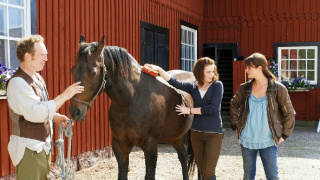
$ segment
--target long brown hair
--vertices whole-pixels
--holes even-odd
[[[265,77],[274,79],[275,80],[277,79],[270,71],[267,66],[268,66],[268,63],[266,58],[263,54],[257,53],[253,53],[253,54],[247,57],[243,62],[245,66],[248,66],[256,68],[260,66],[262,67],[262,71]]]
[[[204,85],[203,78],[204,80],[204,71],[205,67],[209,65],[213,65],[215,70],[214,73],[213,81],[215,81],[219,79],[219,75],[217,71],[217,66],[215,65],[215,61],[213,59],[206,57],[202,57],[197,60],[193,69],[193,73],[199,85]]]

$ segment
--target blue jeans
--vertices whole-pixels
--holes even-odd
[[[276,145],[263,149],[250,149],[246,148],[241,145],[242,156],[243,160],[244,176],[243,180],[253,180],[255,179],[256,171],[256,166],[257,156],[258,152],[259,152],[262,162],[267,180],[278,180],[279,178],[278,174],[277,157],[277,147]]]

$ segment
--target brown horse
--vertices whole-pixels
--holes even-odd
[[[72,73],[75,81],[80,81],[85,89],[83,93],[75,95],[72,100],[69,109],[72,119],[79,121],[83,121],[90,106],[95,97],[103,91],[105,91],[112,101],[109,112],[109,117],[112,133],[112,147],[118,163],[118,179],[125,180],[127,179],[129,161],[129,155],[134,145],[144,150],[146,170],[145,180],[155,179],[155,173],[157,157],[157,143],[171,142],[177,152],[182,168],[184,180],[188,179],[188,170],[193,173],[193,151],[189,156],[184,145],[191,142],[184,142],[186,138],[182,138],[188,131],[191,126],[193,118],[191,115],[179,115],[175,110],[175,105],[184,103],[187,106],[193,106],[193,102],[191,96],[183,91],[179,91],[154,77],[142,72],[141,67],[133,57],[123,48],[112,46],[104,46],[104,35],[100,42],[86,43],[85,37],[81,36],[80,39],[78,56],[75,64],[72,69]],[[181,71],[173,71],[174,76],[186,77],[193,81],[195,80],[191,72],[182,72],[186,76],[181,76]],[[189,145],[188,152],[191,152],[191,145]]]

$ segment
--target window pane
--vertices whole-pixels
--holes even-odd
[[[281,59],[288,59],[288,50],[287,49],[283,49],[282,51],[281,49]]]
[[[181,43],[185,43],[185,30],[182,29],[181,32]]]
[[[8,8],[9,10],[9,36],[12,37],[20,37],[24,36],[23,31],[24,27],[23,26],[23,10],[15,8]]]
[[[307,58],[310,59],[315,59],[315,49],[308,49],[307,52]]]
[[[282,61],[281,62],[281,70],[288,70],[288,65],[289,61],[285,60],[284,60]]]
[[[299,52],[299,59],[306,59],[306,49],[300,49]]]
[[[5,48],[5,42],[7,41],[0,39],[0,62],[2,65],[6,65],[6,61]]]
[[[298,71],[298,76],[301,77],[303,76],[306,77],[306,71]]]
[[[310,70],[314,70],[315,68],[314,64],[315,66],[315,61],[313,60],[308,60],[307,63],[307,69]]]
[[[193,33],[191,33],[191,38],[190,36],[191,40],[190,38],[190,44],[193,45],[194,45],[194,40]]]
[[[21,62],[17,59],[16,55],[17,41],[9,41],[10,51],[10,67],[11,69],[15,69],[19,67],[20,63]]]
[[[315,72],[313,71],[307,71],[307,79],[310,81],[314,81],[315,79]]]
[[[290,59],[297,59],[297,49],[291,49],[290,52]]]
[[[185,58],[185,45],[181,45],[182,52],[181,57],[181,58]]]
[[[191,58],[189,56],[189,48],[190,47],[186,46],[186,59],[187,59]]]
[[[0,0],[0,2],[2,2],[6,3],[8,1],[6,0]]]
[[[281,74],[281,80],[289,78],[288,75],[288,71],[282,71]]]
[[[289,75],[289,79],[293,79],[293,78],[297,77],[297,72],[295,71],[290,71]]]
[[[11,4],[19,6],[23,6],[23,0],[8,0],[8,3]]]
[[[185,61],[183,60],[181,60],[181,69],[185,69]]]
[[[189,64],[187,59],[185,65],[186,63],[186,70],[189,71]]]
[[[0,4],[0,35],[3,36],[7,36],[7,29],[6,25],[7,23],[6,19],[7,21],[7,15],[6,8],[5,6],[1,6]]]
[[[290,63],[290,70],[296,70],[297,68],[297,61],[295,60],[291,60]]]
[[[299,60],[298,63],[298,69],[301,70],[305,70],[306,68],[306,61],[304,60]]]

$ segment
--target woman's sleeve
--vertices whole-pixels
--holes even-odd
[[[191,94],[191,92],[194,86],[194,84],[189,82],[184,82],[180,81],[177,79],[173,77],[171,77],[169,81],[168,82],[168,83],[176,88],[187,92]]]
[[[214,114],[219,113],[219,112],[221,108],[221,103],[223,95],[223,85],[221,81],[217,81],[214,85],[213,83],[214,88],[213,86],[212,95],[209,104],[201,107],[201,113],[202,115],[209,114]]]
[[[279,107],[281,107],[282,113],[283,111],[282,125],[283,129],[282,130],[282,137],[285,139],[290,136],[293,130],[295,122],[295,115],[296,113],[294,109],[291,101],[287,90],[284,86],[280,85],[279,85],[278,89],[277,96]]]
[[[235,129],[237,124],[240,120],[240,115],[242,107],[241,107],[243,102],[242,101],[243,97],[242,96],[241,90],[242,92],[241,86],[239,86],[238,90],[231,100],[230,103],[230,119],[232,124]]]

